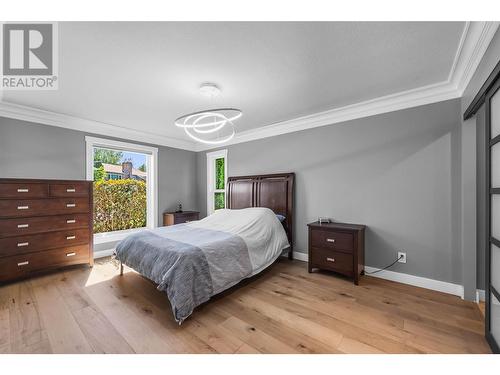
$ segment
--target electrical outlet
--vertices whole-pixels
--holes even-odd
[[[407,263],[407,259],[406,254],[405,252],[398,252],[398,262],[401,263]]]

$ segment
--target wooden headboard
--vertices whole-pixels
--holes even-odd
[[[227,203],[227,207],[231,209],[239,209],[251,207],[266,207],[272,210],[277,214],[285,216],[283,224],[285,230],[290,244],[293,245],[293,218],[294,186],[295,173],[279,173],[277,174],[230,177],[228,178]],[[288,257],[291,257],[291,249]]]

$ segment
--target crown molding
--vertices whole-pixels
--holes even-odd
[[[448,81],[455,86],[461,97],[473,76],[500,24],[500,22],[467,22],[455,59],[455,61],[450,72]]]
[[[7,102],[0,100],[0,117],[4,117],[27,121],[36,124],[41,124],[54,126],[88,133],[101,135],[147,143],[156,145],[188,150],[192,151],[196,151],[196,146],[194,142],[168,137],[159,134],[132,129],[116,125],[81,118],[35,108]]]
[[[233,139],[223,145],[214,146],[197,144],[197,151],[203,151],[228,145],[251,141],[260,139],[334,124],[351,120],[423,105],[456,98],[460,96],[457,90],[452,87],[449,83],[441,83],[385,96],[343,107],[313,114],[237,133]]]
[[[500,22],[466,22],[449,75],[447,80],[439,83],[397,93],[350,105],[313,114],[237,133],[235,137],[225,145],[236,144],[284,134],[338,123],[404,109],[452,99],[461,97],[499,26]],[[197,151],[203,151],[218,147],[197,144]]]
[[[449,75],[446,81],[389,95],[309,115],[240,132],[229,142],[222,146],[251,141],[314,128],[409,108],[457,98],[462,96],[474,73],[499,26],[500,22],[466,22]],[[121,138],[158,145],[194,151],[202,151],[223,147],[219,145],[215,146],[199,144],[185,140],[168,137],[160,134],[127,128],[120,126],[71,116],[30,107],[6,102],[2,100],[2,93],[0,89],[0,116],[76,130],[90,133]]]

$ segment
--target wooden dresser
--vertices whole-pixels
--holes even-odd
[[[316,222],[308,224],[309,230],[309,261],[308,266],[309,272],[316,268],[334,271],[352,278],[355,284],[358,285],[360,274],[364,274],[364,235],[365,225],[338,223],[321,223]]]
[[[0,282],[8,281],[29,276],[34,273],[75,264],[93,264],[93,250],[92,181],[51,180],[11,179],[0,179]]]
[[[195,211],[184,211],[180,212],[164,212],[163,217],[163,224],[164,226],[168,226],[178,224],[199,220],[199,212]]]

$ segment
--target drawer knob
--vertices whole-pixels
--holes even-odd
[[[72,208],[76,207],[76,204],[72,203],[69,203],[67,204],[66,205],[67,208]]]
[[[17,243],[17,247],[24,247],[29,246],[29,242],[25,242],[21,243]]]
[[[18,206],[17,209],[20,210],[25,210],[29,209],[29,206]]]
[[[18,223],[17,228],[21,229],[22,228],[28,228],[29,226],[29,224],[19,224]]]
[[[21,188],[17,189],[17,192],[20,193],[28,193],[29,191],[29,189],[25,188]]]
[[[71,253],[67,253],[66,256],[69,257],[75,256],[77,254],[74,252],[69,252]]]
[[[335,241],[335,239],[331,238],[327,238],[326,241],[332,243],[336,242]]]
[[[66,239],[68,240],[72,240],[76,238],[76,236],[74,235],[70,236],[67,236]]]
[[[17,264],[19,267],[24,266],[29,264],[29,261],[25,261],[23,262],[17,263]]]
[[[336,261],[334,260],[336,259],[328,257],[325,259],[329,262],[333,262],[332,263]]]
[[[72,219],[66,221],[67,224],[71,224],[76,223],[76,220]]]
[[[75,193],[76,191],[76,189],[74,188],[67,188],[66,191],[68,193]]]

